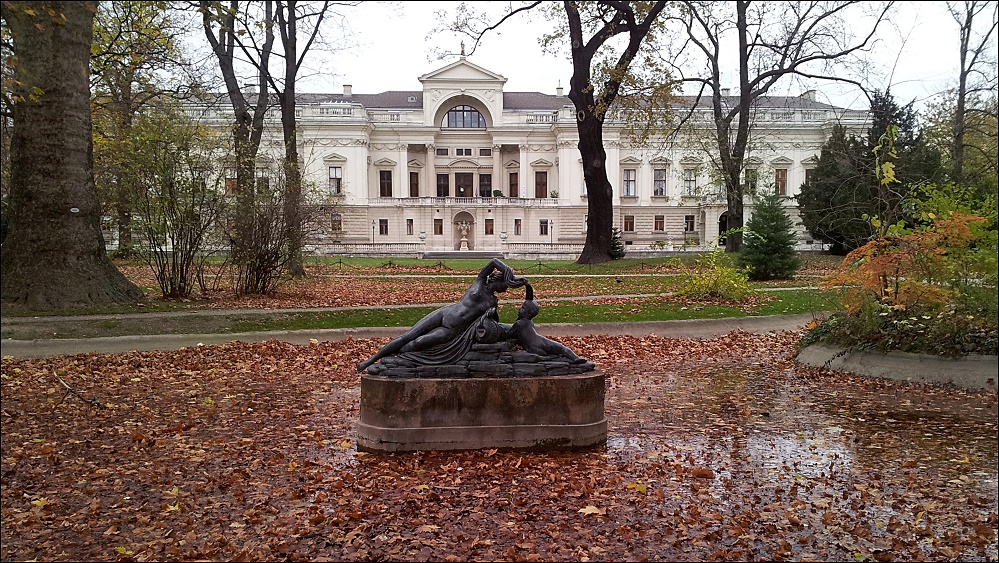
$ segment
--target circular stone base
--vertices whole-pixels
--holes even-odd
[[[605,375],[595,370],[582,374],[536,377],[450,379],[446,378],[399,378],[362,374],[360,419],[357,430],[358,451],[462,450],[496,448],[546,451],[584,448],[605,443],[607,423],[604,415]]]

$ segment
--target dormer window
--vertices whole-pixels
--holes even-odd
[[[486,128],[486,121],[480,112],[471,106],[462,105],[455,107],[448,111],[444,122],[441,127],[454,128]]]

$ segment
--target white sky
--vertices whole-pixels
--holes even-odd
[[[434,48],[458,51],[461,39],[448,33],[426,36],[437,23],[433,14],[440,9],[452,10],[456,2],[368,2],[347,12],[358,46],[352,49],[335,53],[323,64],[321,75],[310,78],[299,86],[299,92],[341,92],[343,84],[351,84],[355,93],[376,93],[389,90],[417,90],[421,88],[418,77],[452,62],[457,59],[430,60]],[[875,62],[868,69],[871,73],[869,85],[882,89],[889,84],[897,102],[904,104],[916,99],[918,105],[955,82],[958,63],[958,27],[947,12],[943,2],[903,2],[900,11],[882,31]],[[522,17],[504,24],[499,35],[491,32],[468,61],[507,77],[506,91],[537,91],[553,94],[560,83],[568,90],[571,66],[567,59],[542,53],[536,37],[551,25],[536,15],[530,24]],[[816,83],[808,86],[819,90],[819,101],[859,109],[866,108],[867,101],[855,88]],[[800,85],[786,85],[786,93],[796,95],[805,88]],[[506,4],[494,2],[499,8]]]

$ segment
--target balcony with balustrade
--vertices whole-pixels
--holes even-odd
[[[522,198],[500,197],[413,197],[391,198],[370,198],[365,201],[367,205],[373,207],[397,207],[476,208],[510,207],[527,208],[558,208],[562,200],[555,198]]]

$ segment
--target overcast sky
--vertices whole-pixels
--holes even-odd
[[[460,50],[460,38],[442,32],[428,39],[427,35],[437,23],[434,13],[442,9],[453,9],[455,2],[367,2],[347,12],[358,46],[336,53],[323,64],[321,73],[309,79],[299,87],[299,92],[341,92],[344,84],[351,84],[355,93],[376,93],[388,90],[420,90],[418,77],[454,61],[456,57],[432,60],[433,49]],[[958,64],[958,37],[956,24],[947,12],[943,2],[903,2],[900,11],[882,31],[875,64],[871,66],[871,85],[883,89],[889,85],[897,101],[904,103],[914,100],[921,103],[954,83]],[[537,91],[553,94],[560,83],[567,91],[572,65],[563,58],[542,53],[536,37],[551,24],[538,18],[531,24],[522,19],[504,24],[499,35],[492,33],[468,60],[507,78],[506,91]],[[866,98],[852,88],[816,83],[811,85],[819,91],[819,100],[843,107],[866,108]],[[788,91],[779,93],[798,94],[805,87],[786,85]]]

